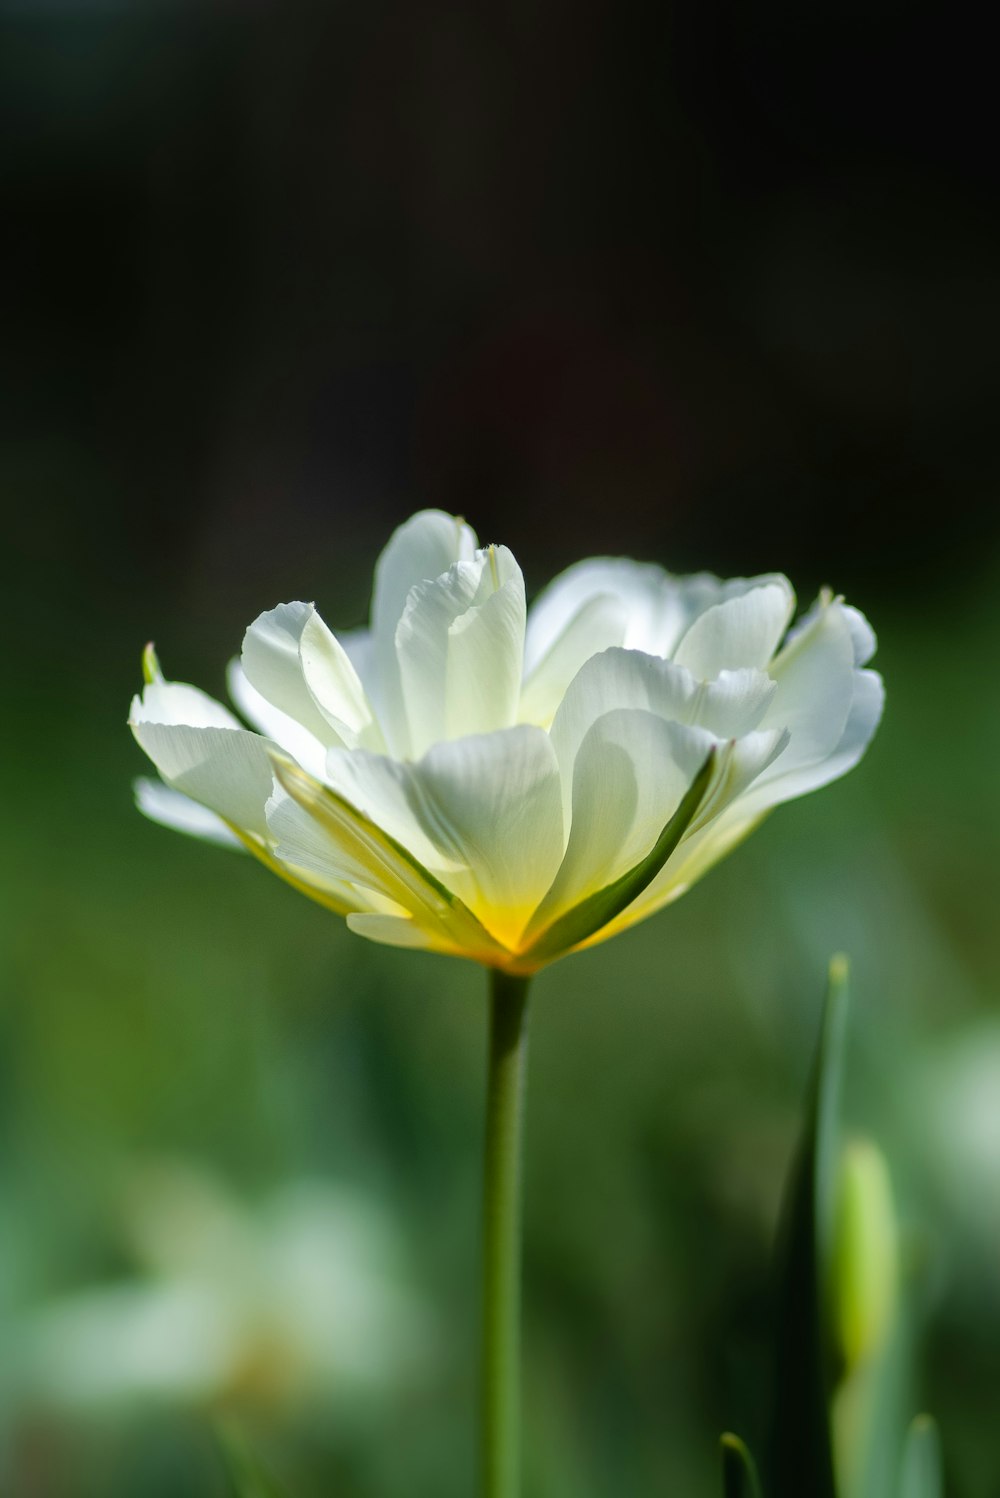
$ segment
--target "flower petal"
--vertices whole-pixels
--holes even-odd
[[[698,682],[686,668],[636,650],[610,649],[586,662],[570,685],[553,722],[551,733],[561,771],[565,808],[568,814],[576,755],[590,726],[606,713],[616,709],[646,709],[661,718],[691,727],[704,728],[718,738],[735,738],[758,726],[776,689],[767,674],[749,668],[721,672],[715,682]]]
[[[571,908],[619,878],[647,855],[678,808],[716,743],[714,737],[703,729],[683,726],[639,707],[607,711],[590,726],[575,756],[572,773],[572,819],[566,852],[552,884],[531,921],[524,938],[529,941]]]
[[[744,667],[762,668],[770,661],[788,626],[795,604],[794,594],[786,579],[776,578],[763,583],[753,584],[705,610],[694,620],[673,652],[674,661],[687,667],[698,679],[712,680],[723,670]]]
[[[265,804],[272,791],[273,779],[268,753],[269,742],[248,730],[213,727],[194,727],[134,720],[131,725],[135,738],[156,766],[166,783],[206,807],[241,830],[261,836],[266,834]]]
[[[356,862],[344,857],[340,842],[332,836],[324,823],[308,813],[281,785],[277,785],[266,806],[269,852],[279,870],[310,889],[321,893],[337,903],[343,912],[383,910],[382,896],[373,892],[371,884],[358,885],[354,878],[359,872]],[[392,909],[398,913],[402,908],[394,904]]]
[[[877,672],[867,670],[854,673],[854,694],[846,723],[840,737],[832,750],[808,764],[788,763],[789,751],[774,763],[773,770],[761,776],[759,787],[754,788],[749,804],[753,809],[768,807],[800,796],[840,778],[857,764],[865,752],[878,726],[884,708],[885,694],[882,678]]]
[[[520,720],[546,727],[550,725],[570,683],[587,661],[600,652],[623,643],[627,622],[625,608],[619,599],[609,594],[597,594],[585,600],[566,620],[563,628],[551,638],[544,652],[537,656],[523,686],[519,714]],[[533,613],[529,611],[526,641],[526,660]]]
[[[437,742],[511,726],[516,722],[522,674],[525,607],[523,579],[517,563],[506,547],[491,547],[477,553],[471,561],[456,562],[443,576],[412,588],[396,632],[396,648],[406,720],[408,756],[417,758]]]
[[[156,779],[141,776],[133,783],[137,808],[153,822],[211,842],[244,851],[243,845],[219,817],[201,805]]]
[[[558,768],[549,736],[536,727],[523,725],[485,735],[477,735],[435,745],[412,770],[414,801],[426,834],[456,867],[447,882],[498,940],[509,946],[515,944],[528,919],[551,882],[562,858],[564,842]]]
[[[381,912],[360,912],[347,914],[347,927],[357,935],[381,944],[413,950],[421,950],[458,955],[464,955],[459,944],[438,933],[432,932],[408,915],[394,915]]]
[[[625,626],[623,638],[610,642],[664,657],[669,654],[692,618],[717,597],[720,581],[706,574],[677,579],[657,565],[616,558],[598,558],[580,562],[563,571],[538,597],[529,614],[526,650],[526,669],[531,673],[585,604],[598,597],[614,600],[622,611]]]
[[[166,681],[161,677],[147,682],[141,694],[132,698],[129,723],[150,722],[165,724],[181,724],[193,727],[208,727],[238,729],[242,726],[228,708],[198,688],[185,683]]]
[[[268,701],[249,683],[240,660],[234,658],[227,669],[227,684],[231,698],[244,717],[256,731],[279,745],[309,772],[323,778],[328,747],[308,729]]]
[[[706,789],[713,775],[716,751],[713,747],[648,852],[623,873],[572,905],[548,925],[547,910],[542,910],[538,921],[532,921],[528,931],[541,930],[519,955],[521,970],[532,971],[535,966],[563,955],[575,948],[602,939],[606,928],[629,919],[629,911],[681,842],[699,809]]]
[[[347,654],[311,604],[296,602],[281,605],[259,616],[246,632],[241,662],[249,683],[269,702],[310,731],[320,742],[373,746],[382,743],[370,702]]]
[[[464,521],[434,509],[417,513],[396,530],[376,563],[371,617],[373,644],[374,671],[377,682],[374,693],[376,707],[390,750],[401,755],[410,751],[396,649],[396,632],[412,587],[441,577],[456,562],[472,560],[478,543],[474,532]]]
[[[709,785],[683,837],[639,897],[600,935],[602,940],[647,917],[685,891],[712,866],[721,860],[758,822],[763,812],[746,811],[745,792],[777,757],[787,740],[787,734],[777,730],[758,730],[719,748]]]
[[[274,755],[274,772],[281,786],[328,835],[335,849],[331,866],[347,882],[374,891],[408,913],[437,942],[461,948],[466,955],[488,963],[504,955],[503,950],[454,892],[442,884],[412,853],[330,787],[325,786],[278,753]]]
[[[840,602],[824,597],[810,612],[769,668],[777,687],[760,726],[779,727],[789,730],[788,746],[762,776],[753,793],[753,805],[772,805],[797,795],[844,771],[825,772],[823,765],[834,754],[845,733],[854,701],[857,681],[863,674],[854,669],[856,625]],[[881,700],[876,704],[870,688],[864,723],[871,719],[870,734],[877,723]]]

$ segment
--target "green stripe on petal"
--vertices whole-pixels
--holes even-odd
[[[649,853],[622,876],[580,902],[550,925],[519,957],[519,963],[530,969],[552,960],[586,941],[623,912],[643,891],[656,876],[678,845],[697,813],[712,779],[717,751],[713,748],[708,754],[677,809],[667,822]]]
[[[408,911],[420,925],[479,960],[501,964],[510,954],[490,935],[464,903],[401,844],[329,787],[321,784],[295,764],[277,754],[271,754],[275,776],[285,791],[327,830],[354,869],[344,875],[353,882],[366,882]]]

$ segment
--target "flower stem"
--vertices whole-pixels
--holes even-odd
[[[528,979],[491,971],[491,1006],[484,1170],[483,1227],[482,1463],[482,1498],[518,1498],[520,1462],[520,1247],[522,1123],[527,1036]]]

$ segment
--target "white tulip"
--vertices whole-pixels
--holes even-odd
[[[301,890],[345,916],[351,929],[373,940],[465,956],[514,974],[527,974],[568,952],[604,939],[668,904],[738,843],[773,806],[834,780],[858,762],[874,732],[884,704],[881,678],[864,667],[876,643],[864,616],[826,592],[792,629],[795,593],[782,575],[722,581],[712,576],[674,577],[655,565],[599,558],[570,567],[526,610],[523,576],[512,554],[502,546],[481,547],[465,521],[427,510],[398,528],[376,566],[370,629],[335,637],[310,603],[283,604],[252,623],[229,676],[233,699],[252,728],[193,686],[165,681],[149,650],[144,693],[132,702],[131,728],[166,784],[140,782],[139,805],[153,819],[196,834],[239,843]]]

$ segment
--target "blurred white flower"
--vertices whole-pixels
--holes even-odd
[[[239,842],[291,883],[346,917],[353,931],[379,941],[458,954],[520,974],[623,929],[674,899],[745,836],[772,806],[834,780],[857,763],[877,726],[883,702],[881,679],[863,667],[875,649],[873,633],[860,613],[826,592],[790,632],[796,598],[782,575],[724,581],[705,574],[682,578],[627,560],[586,560],[563,573],[527,612],[522,574],[506,547],[481,547],[468,524],[439,512],[421,512],[396,531],[376,566],[371,628],[335,638],[310,603],[283,604],[251,624],[230,675],[232,696],[254,731],[193,686],[164,681],[150,649],[145,691],[133,701],[130,726],[166,784],[139,782],[139,805],[157,821],[206,836]]]
[[[371,1204],[346,1191],[307,1181],[280,1190],[253,1212],[235,1203],[218,1183],[197,1172],[172,1168],[149,1172],[139,1183],[129,1211],[131,1238],[146,1273],[139,1279],[75,1294],[27,1316],[16,1339],[20,1390],[55,1406],[84,1410],[149,1402],[298,1410],[318,1401],[350,1402],[417,1374],[424,1377],[434,1349],[427,1314],[401,1272],[392,1230]]]

